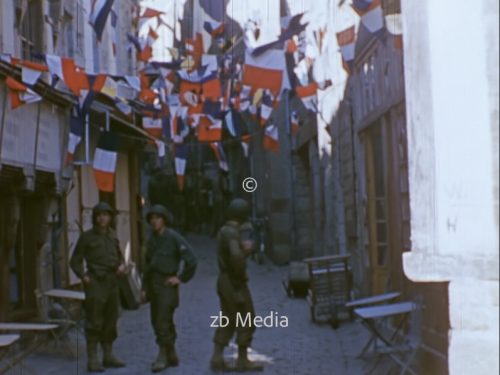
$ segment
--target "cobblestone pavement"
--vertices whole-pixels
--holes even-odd
[[[287,267],[277,267],[270,264],[258,265],[250,261],[249,266],[250,285],[257,314],[265,316],[272,310],[288,317],[288,328],[258,328],[254,338],[252,356],[267,363],[264,370],[264,374],[287,375],[352,375],[362,374],[365,363],[354,358],[367,338],[367,332],[357,323],[343,322],[336,331],[328,325],[317,325],[312,323],[309,317],[309,307],[306,300],[288,298],[281,284],[286,275]],[[189,236],[199,260],[199,267],[193,281],[181,287],[181,301],[175,317],[178,334],[177,348],[181,363],[178,368],[169,368],[163,373],[192,375],[213,374],[208,365],[212,349],[212,338],[214,328],[210,328],[210,316],[218,314],[218,299],[215,291],[216,269],[214,241],[202,236]],[[107,374],[117,375],[126,374],[150,374],[150,365],[156,355],[156,347],[149,319],[149,306],[145,305],[135,311],[123,311],[119,324],[119,337],[115,344],[117,354],[128,363],[127,368],[106,370]],[[85,348],[82,335],[78,335],[73,342],[79,353],[78,359],[65,358],[62,354],[53,355],[48,352],[40,352],[27,358],[22,366],[10,371],[9,374],[65,375],[76,374],[85,374]],[[235,357],[235,345],[226,350],[226,357]]]

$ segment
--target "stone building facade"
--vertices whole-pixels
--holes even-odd
[[[2,198],[0,204],[0,320],[14,320],[34,317],[39,311],[35,290],[43,291],[55,287],[66,287],[79,282],[68,268],[68,260],[80,232],[90,227],[91,208],[100,200],[107,200],[117,210],[116,229],[124,255],[131,261],[139,258],[140,225],[132,219],[140,208],[138,172],[138,150],[144,147],[144,132],[130,119],[120,115],[110,100],[100,96],[93,103],[83,138],[74,155],[74,163],[69,167],[64,164],[67,153],[71,107],[79,100],[63,88],[48,85],[48,72],[44,74],[32,89],[42,97],[41,101],[11,109],[7,87],[3,81],[8,77],[21,80],[21,70],[3,58],[0,64],[0,188]],[[76,64],[90,73],[135,74],[135,59],[125,46],[132,19],[133,1],[121,1],[114,7],[118,20],[116,29],[108,21],[100,43],[96,42],[95,33],[88,23],[91,6],[91,0],[61,1],[35,0],[30,2],[8,0],[0,2],[0,54],[28,61],[41,62],[44,54],[73,58]],[[92,170],[92,162],[100,129],[109,129],[121,138],[116,173],[116,188],[114,193],[106,195],[97,191]],[[118,46],[115,56],[112,46],[113,40]]]

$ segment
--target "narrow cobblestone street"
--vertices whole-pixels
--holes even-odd
[[[272,267],[269,262],[260,266],[249,260],[250,287],[253,295],[257,315],[267,316],[271,310],[288,317],[289,324],[287,328],[261,328],[257,330],[253,345],[253,358],[267,363],[264,373],[279,375],[345,375],[362,373],[363,363],[354,358],[366,339],[366,331],[357,323],[343,322],[338,330],[334,330],[328,325],[314,325],[309,318],[309,307],[306,300],[288,298],[280,282],[286,277],[287,268]],[[212,374],[208,365],[211,353],[213,330],[210,326],[211,320],[209,316],[218,314],[218,303],[215,287],[216,274],[215,251],[215,242],[205,237],[197,236],[189,236],[199,260],[199,267],[193,280],[181,288],[181,305],[175,314],[178,334],[178,350],[181,362],[180,367],[164,370],[169,374]],[[123,311],[119,324],[119,337],[116,343],[117,352],[128,364],[126,368],[105,371],[110,374],[141,374],[150,373],[150,365],[156,354],[156,347],[152,330],[149,321],[149,306],[145,305],[136,311]],[[36,375],[85,374],[85,352],[83,337],[78,338],[79,350],[79,361],[67,359],[59,354],[55,356],[48,353],[38,353],[25,360],[24,365],[13,370],[8,374],[27,374],[30,370]],[[226,356],[230,358],[235,356],[235,347],[226,349]]]

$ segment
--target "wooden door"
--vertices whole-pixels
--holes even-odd
[[[369,253],[371,276],[371,290],[372,294],[383,293],[386,289],[389,276],[389,261],[387,213],[386,180],[385,156],[384,145],[384,137],[383,130],[380,123],[376,123],[367,130],[366,137],[366,160],[367,216],[367,223],[369,238],[369,243],[368,247]]]

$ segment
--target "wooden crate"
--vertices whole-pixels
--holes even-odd
[[[311,318],[315,323],[322,319],[331,321],[334,326],[337,325],[339,320],[338,315],[340,311],[345,310],[345,303],[350,300],[351,283],[350,270],[348,263],[349,255],[337,255],[333,256],[329,256],[305,259],[305,261],[308,265],[310,281],[309,298]]]

